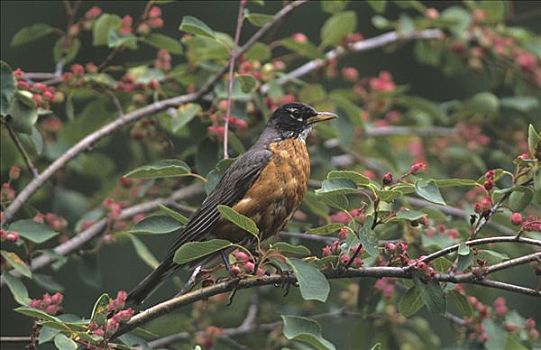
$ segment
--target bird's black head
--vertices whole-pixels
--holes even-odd
[[[278,107],[273,113],[268,124],[276,128],[283,137],[297,137],[302,136],[306,137],[307,134],[313,126],[316,123],[333,119],[337,117],[334,113],[324,112],[318,112],[312,107],[308,105],[300,103],[290,103]]]

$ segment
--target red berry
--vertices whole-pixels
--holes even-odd
[[[156,6],[154,6],[150,9],[149,13],[149,17],[152,18],[160,17],[162,13],[160,8]]]
[[[410,169],[410,173],[413,174],[415,174],[420,173],[425,171],[427,167],[427,164],[424,162],[418,162],[411,165]]]
[[[387,186],[392,184],[393,182],[393,177],[392,173],[388,172],[384,174],[382,178],[382,183]]]
[[[513,212],[515,213],[512,213],[510,219],[512,224],[518,226],[522,224],[523,220],[523,218],[521,214],[517,212]]]
[[[20,176],[21,170],[20,168],[16,166],[12,166],[10,169],[9,174],[9,178],[12,180],[17,180]]]
[[[306,35],[302,33],[297,33],[299,32],[292,34],[292,39],[297,42],[302,43],[304,43],[308,41],[308,39]]]
[[[95,6],[91,8],[85,13],[85,18],[88,19],[93,19],[97,17],[102,13],[102,9],[99,7]]]

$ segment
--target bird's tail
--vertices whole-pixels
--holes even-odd
[[[153,271],[148,275],[135,287],[128,293],[126,304],[137,305],[141,303],[155,291],[168,276],[176,270],[176,266],[170,259],[166,259]]]

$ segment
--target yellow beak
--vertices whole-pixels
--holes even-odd
[[[307,119],[307,123],[308,125],[312,125],[321,122],[330,120],[335,119],[338,117],[336,114],[328,112],[318,112],[316,115]]]

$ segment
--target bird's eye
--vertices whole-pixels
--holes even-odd
[[[300,122],[304,121],[303,120],[303,118],[299,116],[298,115],[298,109],[294,108],[289,108],[285,109],[289,112],[289,116],[294,119]]]

